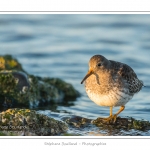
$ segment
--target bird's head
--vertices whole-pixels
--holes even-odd
[[[89,62],[89,69],[87,73],[81,82],[81,84],[90,76],[93,74],[96,74],[98,72],[103,72],[107,69],[108,69],[110,61],[109,63],[109,59],[108,61],[104,56],[100,55],[95,55],[92,57],[91,58]]]

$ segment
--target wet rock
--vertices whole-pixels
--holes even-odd
[[[58,78],[43,78],[43,81],[48,83],[54,86],[60,90],[64,93],[64,98],[73,98],[74,97],[75,98],[80,96],[80,93],[76,90],[74,88],[71,84],[67,83],[64,81]]]
[[[72,85],[61,80],[62,79],[54,78],[43,78],[31,75],[25,72],[20,63],[10,55],[0,56],[0,108],[4,107],[8,108],[21,106],[30,107],[34,107],[43,106],[49,104],[53,104],[62,103],[67,100],[74,100],[79,96],[80,96],[78,91],[76,91]]]
[[[25,89],[29,89],[30,86],[27,75],[23,72],[19,71],[13,71],[3,70],[5,71],[0,71],[1,82],[0,83],[4,82],[3,84],[5,87],[5,88],[3,87],[5,90],[7,85],[7,89],[8,87],[7,83],[8,84],[10,85],[8,86],[16,86],[17,90],[20,91],[24,92]],[[12,89],[13,91],[13,88]]]
[[[129,118],[125,118],[117,117],[116,121],[114,122],[105,122],[104,123],[103,118],[97,118],[97,119],[92,121],[92,123],[99,127],[105,127],[103,128],[109,127],[117,129],[128,129],[128,130],[132,129],[145,131],[150,130],[150,122],[148,121],[141,120],[137,120],[133,118],[127,117]]]
[[[91,119],[84,118],[79,116],[72,116],[68,118],[63,118],[63,119],[67,124],[77,128],[81,128],[89,125],[90,123],[91,125]]]
[[[141,120],[135,120],[137,119],[126,117],[128,118],[122,118],[118,117],[115,123],[111,122],[103,122],[102,118],[98,118],[95,120],[90,119],[81,117],[79,116],[69,116],[65,117],[65,116],[61,119],[67,123],[69,128],[66,134],[76,135],[76,134],[84,136],[87,135],[93,135],[93,136],[97,135],[101,136],[105,136],[126,135],[131,135],[135,136],[140,135],[149,135],[150,129],[150,123],[149,121]]]
[[[66,124],[60,121],[58,121],[45,115],[37,113],[36,111],[27,109],[19,109],[15,108],[17,109],[9,109],[0,113],[0,135],[36,135],[40,136],[42,135],[46,136],[51,135],[59,135],[67,131],[68,128]]]
[[[64,97],[64,93],[54,86],[44,81],[43,80],[42,78],[33,76],[34,75],[29,75],[30,86],[30,90],[29,91],[31,96],[30,99],[30,106],[33,107],[49,104],[48,103],[54,104],[52,103],[61,103],[63,101]]]
[[[28,91],[30,87],[30,85],[26,74],[20,71],[10,71],[6,70],[4,71],[0,71],[0,103],[2,108],[2,106],[6,107],[10,107],[17,106],[17,104],[23,104],[28,103],[28,100],[25,98],[29,98],[27,96]]]

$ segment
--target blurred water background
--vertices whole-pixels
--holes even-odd
[[[40,15],[33,14],[31,15],[27,14],[17,15],[13,14],[9,15],[0,14],[0,55],[10,54],[17,58],[24,68],[28,73],[44,77],[58,77],[72,84],[83,95],[69,105],[60,105],[54,110],[70,114],[77,115],[91,119],[95,119],[100,116],[107,117],[109,114],[109,108],[98,106],[88,98],[85,92],[84,86],[80,84],[81,81],[87,72],[88,68],[88,62],[91,57],[96,54],[100,54],[109,59],[119,61],[128,64],[134,69],[138,76],[146,85],[150,85],[150,15],[120,15],[116,14],[110,15],[90,15],[78,14],[74,15],[64,14],[57,15],[51,14],[46,15],[46,14]],[[139,119],[150,120],[150,88],[143,88],[139,93],[134,96],[132,100],[127,103],[124,111],[119,115],[124,117],[129,116]],[[44,108],[40,108],[46,110],[51,109],[49,106]],[[119,107],[115,107],[114,112],[118,111]]]

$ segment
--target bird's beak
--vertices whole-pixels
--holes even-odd
[[[92,69],[90,69],[86,75],[81,82],[81,84],[91,75],[94,73]]]

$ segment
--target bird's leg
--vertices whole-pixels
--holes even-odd
[[[112,110],[113,112],[113,107],[110,107],[110,116],[107,118],[103,118],[104,123],[105,122],[110,122],[108,121],[112,120],[113,115]]]
[[[118,112],[114,115],[113,114],[113,119],[115,123],[117,117],[125,108],[125,106],[121,106]]]
[[[121,106],[119,110],[115,115],[117,115],[121,113],[125,108],[125,106]]]
[[[119,110],[115,115],[118,116],[125,108],[125,106],[121,106]]]
[[[116,114],[113,115],[112,113],[112,109],[114,108],[110,107],[110,116],[108,118],[104,118],[103,121],[106,122],[112,121],[115,122],[118,115],[119,114],[125,109],[125,106],[121,106],[119,110]]]
[[[113,115],[112,110],[113,112],[113,107],[110,107],[110,116],[112,116]]]

